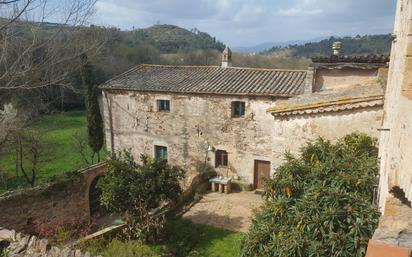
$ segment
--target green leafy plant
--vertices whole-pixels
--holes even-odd
[[[380,215],[377,207],[373,203],[373,196],[377,186],[378,165],[376,140],[364,134],[352,134],[340,139],[335,145],[329,141],[321,139],[309,143],[301,149],[301,157],[296,157],[287,153],[285,156],[286,162],[278,168],[273,177],[266,182],[265,204],[255,212],[252,227],[242,243],[242,256],[282,256],[293,257],[316,256],[365,256],[368,241],[372,235]]]
[[[129,151],[125,151],[118,154],[112,154],[108,162],[108,173],[99,181],[98,186],[102,191],[101,200],[102,205],[109,211],[122,214],[123,218],[126,222],[128,226],[126,231],[128,236],[133,239],[139,239],[154,243],[161,237],[161,233],[165,223],[165,213],[171,203],[177,201],[182,192],[180,183],[184,176],[184,172],[180,167],[171,166],[164,160],[156,159],[152,159],[146,156],[141,156],[141,164],[137,163]]]

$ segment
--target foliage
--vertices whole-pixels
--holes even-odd
[[[9,252],[5,249],[0,249],[0,257],[9,257]]]
[[[87,59],[87,55],[82,55],[82,68],[81,70],[83,87],[85,88],[86,93],[85,100],[87,123],[88,139],[88,143],[91,148],[93,152],[93,157],[96,153],[100,163],[100,151],[104,144],[103,120],[101,114],[100,108],[99,107],[97,82],[95,76],[96,72],[94,68]]]
[[[203,174],[210,173],[214,173],[215,171],[215,169],[210,163],[206,162],[198,161],[196,164],[196,169],[198,173]]]
[[[164,206],[176,201],[182,192],[180,183],[184,176],[184,172],[178,167],[168,165],[165,160],[156,159],[152,159],[146,156],[141,156],[141,166],[136,162],[130,152],[126,150],[117,154],[112,154],[108,162],[108,173],[98,183],[98,187],[102,190],[101,201],[102,205],[110,211],[122,214],[124,219],[128,225],[127,235],[131,238],[154,242],[159,239],[165,220],[162,210]]]
[[[331,37],[328,39],[322,40],[319,42],[312,42],[301,45],[291,45],[285,48],[279,47],[275,47],[266,51],[265,53],[276,53],[285,52],[285,50],[289,50],[290,56],[299,57],[304,57],[320,55],[330,55],[332,52],[332,46],[333,42],[339,41],[343,43],[342,53],[346,55],[359,55],[378,54],[382,54],[389,55],[391,47],[392,39],[390,34],[386,34],[382,35],[370,35],[351,37]]]
[[[48,147],[44,147],[44,154],[48,161],[42,162],[37,174],[36,183],[38,185],[48,182],[67,173],[87,166],[73,144],[73,132],[86,128],[86,120],[84,112],[72,112],[68,113],[48,115],[44,115],[35,120],[27,129],[36,131],[42,135],[42,143]],[[21,173],[16,174],[16,158],[14,145],[6,145],[4,149],[4,156],[1,160],[1,169],[3,172],[3,183],[0,182],[0,193],[6,191],[28,186]],[[91,150],[87,148],[85,154],[91,156]],[[103,149],[102,158],[106,155],[105,149]]]
[[[42,238],[48,238],[54,244],[61,246],[65,245],[72,240],[81,238],[89,235],[92,230],[96,224],[95,219],[89,222],[85,222],[78,218],[73,218],[73,220],[63,223],[49,224],[45,223],[35,224],[35,231],[38,236]]]
[[[101,255],[105,257],[114,256],[131,257],[142,256],[132,250],[137,249],[148,256],[170,256],[181,257],[185,256],[196,257],[232,257],[240,255],[240,242],[243,237],[242,233],[230,231],[205,225],[195,224],[187,220],[178,219],[169,222],[166,227],[166,233],[164,241],[157,245],[152,245],[142,244],[141,242],[132,240],[123,240],[119,238],[112,238],[108,237],[84,242],[81,246],[82,251],[87,251],[95,255]]]
[[[296,157],[290,154],[286,154],[286,161],[266,184],[265,205],[256,211],[251,228],[242,245],[242,256],[288,256],[292,257],[309,256],[364,256],[368,241],[372,235],[380,215],[377,208],[372,202],[377,185],[378,165],[376,140],[364,134],[352,134],[344,137],[334,144],[329,141],[321,139],[309,143],[301,149],[301,157]]]

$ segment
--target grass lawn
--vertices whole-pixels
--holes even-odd
[[[86,129],[86,118],[84,112],[68,112],[70,113],[55,114],[42,116],[29,126],[41,133],[44,146],[44,154],[43,161],[40,165],[40,171],[36,183],[37,184],[50,180],[51,178],[60,176],[66,172],[75,170],[87,166],[85,162],[74,146],[73,139],[73,134],[78,131]],[[5,181],[2,182],[0,176],[0,193],[6,191],[15,189],[21,187],[29,186],[20,173],[17,178],[15,166],[15,157],[13,149],[9,147],[0,162],[1,169],[5,174]],[[103,158],[107,154],[103,150],[101,154]]]
[[[205,225],[194,224],[190,221],[180,219],[171,223],[168,228],[167,238],[163,244],[155,246],[151,246],[140,243],[136,241],[129,241],[127,242],[116,239],[104,240],[95,240],[87,243],[82,249],[89,252],[107,257],[113,256],[122,257],[150,257],[165,256],[188,257],[235,257],[240,256],[240,244],[244,234],[238,232],[234,232]]]

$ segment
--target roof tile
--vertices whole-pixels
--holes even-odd
[[[223,68],[216,66],[178,66],[156,65],[140,65],[102,84],[101,89],[108,89],[141,91],[162,92],[211,94],[240,95],[294,96],[303,92],[306,75],[306,71],[298,70],[285,70],[263,69],[232,67]]]

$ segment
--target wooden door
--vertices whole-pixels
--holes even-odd
[[[270,169],[271,163],[267,161],[265,161],[255,160],[254,177],[254,185],[255,189],[264,189],[264,184],[265,180],[270,178]]]

